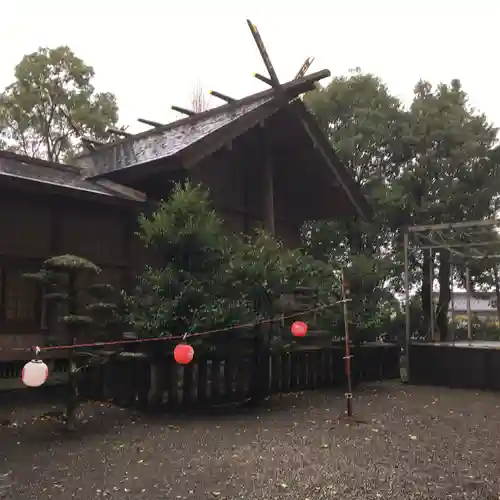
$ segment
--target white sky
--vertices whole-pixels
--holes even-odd
[[[138,117],[167,122],[177,115],[169,110],[171,104],[188,107],[193,87],[199,82],[206,90],[213,89],[238,98],[263,89],[265,85],[251,77],[254,71],[267,74],[245,21],[248,17],[258,27],[281,81],[292,79],[307,55],[317,57],[309,72],[327,68],[335,75],[345,74],[350,68],[358,67],[381,76],[395,94],[409,102],[414,84],[422,77],[434,83],[460,78],[474,106],[487,114],[496,125],[500,125],[500,96],[498,58],[500,43],[500,2],[493,0],[376,0],[273,0],[211,0],[142,0],[135,2],[105,0],[77,2],[68,0],[19,0],[15,2],[2,2],[0,9],[0,88],[12,82],[14,65],[26,54],[34,51],[40,46],[69,45],[72,50],[96,71],[97,90],[115,92],[119,102],[121,123],[136,131],[143,127],[134,120]]]

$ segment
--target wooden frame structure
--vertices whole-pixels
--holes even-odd
[[[467,326],[468,340],[472,340],[471,298],[472,294],[469,267],[472,262],[479,260],[488,260],[497,261],[500,257],[500,239],[494,230],[500,227],[500,220],[491,219],[437,224],[419,225],[408,227],[404,235],[404,283],[405,305],[405,325],[404,358],[406,366],[406,377],[409,378],[410,370],[410,351],[412,340],[410,313],[409,258],[409,254],[412,249],[418,249],[430,254],[431,262],[436,251],[447,250],[454,258],[450,265],[460,265],[465,267],[465,281],[467,308]],[[431,332],[434,333],[433,305],[431,309],[430,326]],[[430,268],[431,296],[434,277],[432,264]],[[439,340],[433,337],[433,341]],[[491,249],[495,249],[493,254]]]
[[[64,253],[73,253],[89,258],[106,270],[120,269],[121,278],[106,277],[107,281],[124,288],[145,262],[152,259],[133,239],[137,215],[146,205],[168,197],[175,182],[188,178],[208,186],[214,208],[221,214],[229,231],[249,233],[257,226],[262,226],[292,247],[300,242],[300,228],[304,221],[345,217],[371,218],[371,211],[359,187],[344,167],[316,121],[299,97],[304,93],[316,89],[318,81],[330,75],[328,69],[305,75],[313,59],[307,58],[293,81],[281,84],[272,65],[257,28],[248,22],[252,34],[269,73],[269,78],[258,74],[253,75],[271,88],[238,100],[215,90],[210,93],[225,103],[220,106],[200,113],[178,108],[186,117],[169,124],[143,119],[139,120],[153,128],[134,135],[118,129],[111,130],[118,139],[105,144],[85,139],[88,151],[75,159],[72,165],[61,165],[0,151],[0,360],[9,347],[35,345],[43,334],[38,319],[36,292],[27,281],[18,280],[21,291],[13,296],[12,277],[39,266],[47,257]],[[14,321],[6,321],[6,310],[20,310],[30,302],[32,311]]]

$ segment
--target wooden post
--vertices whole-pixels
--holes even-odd
[[[353,413],[352,408],[352,389],[351,366],[351,362],[350,341],[348,323],[348,315],[347,298],[348,292],[344,277],[344,271],[342,268],[341,281],[341,287],[343,304],[345,335],[345,363],[347,382],[347,391],[345,395],[346,399],[347,416],[351,417]]]
[[[404,232],[404,278],[405,300],[405,327],[404,350],[404,366],[401,367],[401,378],[404,383],[409,381],[410,360],[409,353],[411,337],[411,327],[410,323],[411,319],[410,314],[409,277],[409,258],[408,254],[409,248],[409,237],[408,232]]]
[[[69,387],[69,395],[66,410],[66,422],[68,430],[75,431],[76,417],[76,412],[78,405],[78,387],[76,378],[77,368],[74,349],[72,347],[69,351],[69,365],[68,369]],[[72,316],[76,315],[78,311],[77,302],[76,280],[77,276],[74,269],[70,269],[68,275],[68,314]],[[75,325],[67,325],[67,329],[70,333],[72,346],[78,342]]]
[[[263,181],[264,187],[263,191],[264,197],[264,220],[265,228],[271,235],[275,236],[275,224],[274,201],[274,168],[272,154],[266,139],[266,151],[264,163],[264,177]]]
[[[435,312],[434,307],[434,295],[433,291],[434,273],[434,257],[432,247],[429,251],[429,259],[430,263],[429,270],[430,295],[430,333],[432,341],[439,341],[439,338],[436,336],[434,316]]]
[[[467,329],[468,333],[468,340],[472,340],[472,330],[471,307],[471,298],[470,275],[470,271],[468,265],[466,268],[466,290],[467,312],[467,319],[468,325]]]

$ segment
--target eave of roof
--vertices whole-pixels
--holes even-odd
[[[83,179],[79,168],[73,165],[67,165],[29,157],[11,152],[0,150],[0,177],[18,182],[25,182],[49,188],[56,188],[68,194],[75,193],[89,194],[99,198],[115,198],[132,202],[142,202],[146,199],[143,194],[124,186],[118,185],[109,181],[96,181]]]
[[[305,129],[313,141],[320,151],[325,161],[334,174],[339,184],[343,188],[357,212],[359,216],[368,221],[373,218],[373,210],[363,194],[359,185],[346,168],[336,153],[332,145],[322,130],[316,119],[301,100],[296,100],[291,105],[299,116]]]

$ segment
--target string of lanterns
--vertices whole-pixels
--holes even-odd
[[[38,359],[38,355],[40,354],[41,348],[37,346],[34,350],[36,358],[26,363],[22,370],[21,378],[23,383],[28,387],[34,388],[42,386],[47,380],[49,373],[47,364],[42,360]],[[182,341],[174,347],[173,355],[175,362],[181,365],[187,365],[193,361],[195,353],[194,348],[189,344],[185,342],[187,335],[184,335]],[[295,321],[291,326],[291,332],[294,337],[303,337],[307,335],[308,327],[306,323],[302,321]]]

